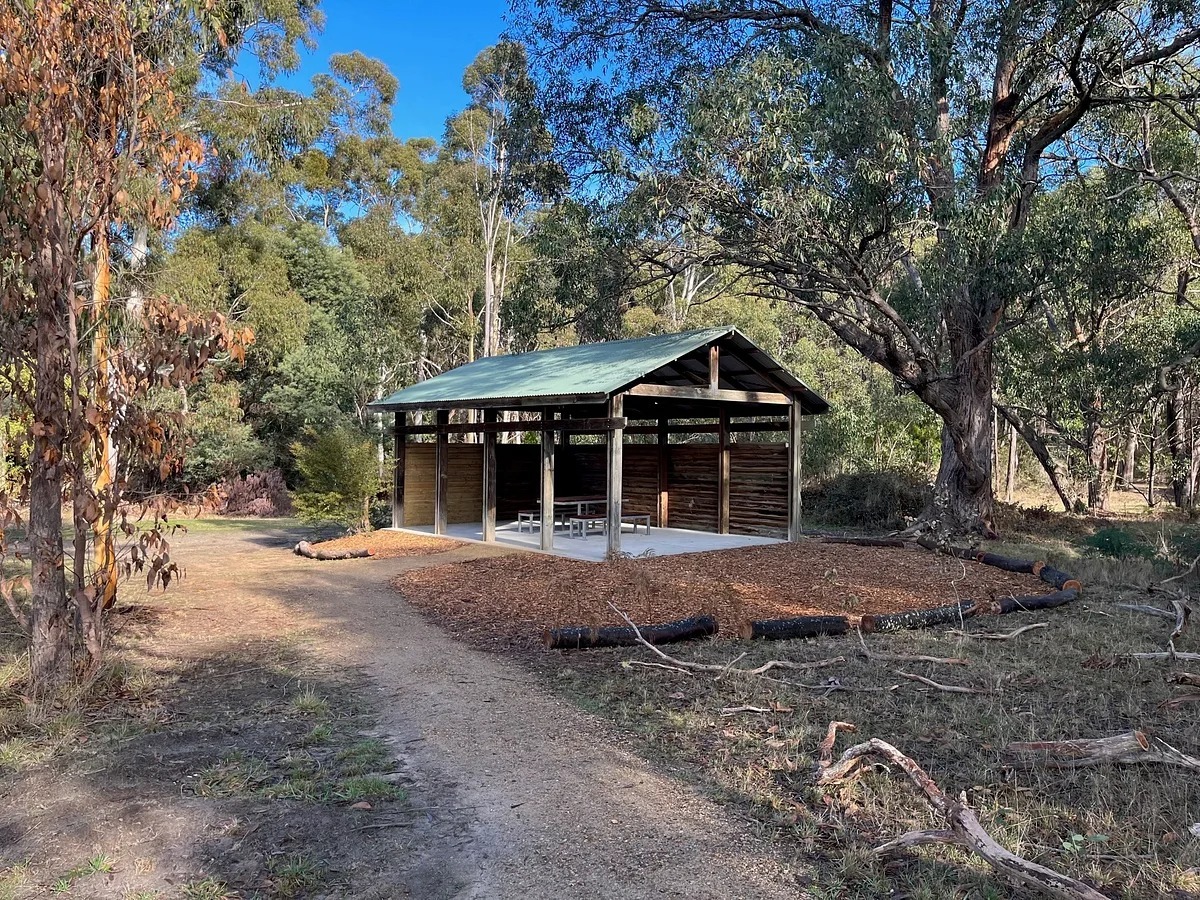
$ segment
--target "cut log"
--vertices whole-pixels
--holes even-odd
[[[1178,765],[1200,773],[1200,759],[1188,755],[1166,743],[1141,731],[1136,730],[1121,734],[1102,738],[1010,743],[1006,748],[1005,753],[1027,764],[1040,763],[1053,768],[1073,768],[1115,763],[1139,764],[1148,763]]]
[[[764,620],[743,622],[739,627],[739,636],[743,639],[781,639],[810,638],[825,635],[837,635],[846,633],[850,626],[848,618],[844,616],[804,616],[786,619]]]
[[[1079,595],[1078,589],[1071,588],[1042,595],[1029,595],[1003,598],[997,602],[998,611],[1001,615],[1024,611],[1031,611],[1054,608],[1076,600]]]
[[[863,616],[860,628],[866,633],[887,632],[946,624],[957,623],[976,614],[978,610],[977,605],[974,601],[966,600],[956,605],[901,613]]]
[[[1040,561],[1011,558],[988,552],[982,552],[975,556],[976,562],[1010,572],[1038,575],[1045,567],[1045,563]]]
[[[306,558],[323,561],[331,561],[372,557],[373,553],[369,549],[337,551],[325,550],[319,550],[307,541],[301,541],[294,547],[294,553]]]
[[[613,626],[591,627],[584,626],[548,629],[543,634],[544,645],[549,649],[586,649],[637,645],[644,642],[655,644],[671,643],[708,637],[716,634],[718,627],[717,620],[711,616],[699,616],[661,624],[639,626],[637,630],[628,626]]]
[[[1044,566],[1037,575],[1044,582],[1052,585],[1059,590],[1066,588],[1068,582],[1075,581],[1070,574],[1050,566]]]

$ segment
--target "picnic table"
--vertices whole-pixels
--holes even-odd
[[[596,506],[606,504],[608,498],[603,495],[581,495],[556,497],[553,503],[553,518],[555,527],[561,524],[565,527],[572,512],[576,517],[591,514]],[[540,528],[540,510],[531,510],[518,511],[518,532],[524,531],[526,526],[531,534],[536,523]]]

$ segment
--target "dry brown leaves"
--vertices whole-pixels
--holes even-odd
[[[474,560],[420,569],[400,575],[392,584],[411,602],[480,643],[532,646],[547,626],[620,624],[608,605],[610,601],[639,623],[658,623],[707,612],[718,617],[722,636],[735,636],[739,621],[818,614],[859,616],[929,608],[969,599],[983,600],[1048,592],[1050,588],[1034,576],[1017,574],[914,550],[870,548],[806,541],[712,552],[596,563],[529,554]]]

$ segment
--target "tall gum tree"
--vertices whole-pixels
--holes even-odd
[[[1031,251],[1023,240],[1036,197],[1056,169],[1069,136],[1099,110],[1134,102],[1154,105],[1135,77],[1147,67],[1187,63],[1200,37],[1197,8],[1189,3],[965,2],[777,3],[772,0],[654,0],[626,4],[617,0],[520,0],[516,35],[527,41],[547,109],[583,193],[604,202],[637,192],[654,197],[663,219],[711,233],[723,258],[755,275],[764,291],[802,306],[864,357],[880,365],[935,412],[942,422],[942,456],[929,517],[962,530],[994,534],[992,460],[995,343],[1024,316]]]

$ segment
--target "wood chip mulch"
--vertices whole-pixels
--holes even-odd
[[[970,599],[982,600],[1047,593],[1053,589],[1035,576],[1011,573],[970,561],[962,561],[922,551],[821,543],[815,540],[700,553],[596,563],[523,553],[423,568],[399,575],[392,584],[411,602],[468,639],[482,645],[534,646],[545,628],[623,623],[607,604],[610,600],[638,623],[659,623],[704,613],[717,616],[722,636],[734,637],[740,621],[823,614],[857,616],[925,609]]]
[[[463,546],[463,542],[441,537],[428,536],[410,532],[386,530],[379,530],[367,533],[350,535],[313,544],[315,549],[336,551],[369,549],[373,557],[382,558],[391,558],[424,555],[444,552]]]

